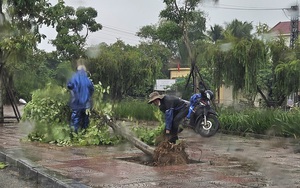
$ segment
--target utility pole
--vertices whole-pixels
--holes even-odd
[[[295,42],[296,42],[298,38],[299,28],[298,30],[299,18],[299,9],[298,5],[294,5],[296,6],[291,6],[290,10],[291,12],[291,20],[290,24],[291,22],[290,29],[290,48],[294,48]]]
[[[295,42],[296,42],[298,38],[299,28],[298,30],[299,20],[299,9],[298,5],[294,5],[296,6],[291,6],[290,10],[289,8],[291,18],[290,25],[290,48],[294,48],[295,46]],[[288,95],[288,99],[293,99],[291,100],[295,101],[295,96],[297,96],[296,93],[294,93],[289,96]]]

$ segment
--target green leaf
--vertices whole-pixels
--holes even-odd
[[[3,169],[7,167],[9,165],[3,162],[0,162],[0,169]]]

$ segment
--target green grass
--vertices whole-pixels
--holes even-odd
[[[300,137],[300,109],[295,109],[292,111],[284,111],[280,109],[248,109],[241,111],[234,111],[231,109],[222,109],[219,119],[221,123],[222,130],[243,133],[268,134],[271,134],[279,136],[296,137],[296,138]]]
[[[241,133],[268,134],[279,136],[300,138],[300,109],[295,108],[291,111],[285,111],[281,109],[269,109],[249,108],[239,111],[235,110],[231,108],[222,108],[218,113],[221,126],[221,130],[232,132]],[[119,118],[123,118],[133,120],[154,121],[158,121],[155,115],[158,109],[155,106],[147,104],[147,101],[143,100],[124,100],[115,105],[113,111],[115,117]]]
[[[156,121],[157,119],[154,113],[157,109],[155,106],[148,104],[146,100],[124,100],[114,105],[113,111],[116,118],[124,118],[138,120],[152,121]]]

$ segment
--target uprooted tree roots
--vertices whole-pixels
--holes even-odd
[[[112,127],[114,131],[121,135],[125,138],[136,147],[144,152],[147,156],[151,156],[152,158],[151,162],[148,161],[145,163],[150,164],[156,166],[178,165],[184,164],[188,164],[189,161],[187,153],[185,151],[185,144],[182,142],[178,144],[173,144],[165,140],[163,136],[156,149],[146,144],[137,138],[132,134],[125,128],[121,126],[116,124],[112,121],[108,119],[108,124]]]
[[[185,151],[185,144],[182,142],[178,144],[173,144],[167,141],[164,141],[160,143],[154,151],[153,157],[153,161],[155,166],[160,166],[175,165],[188,164],[189,160],[188,158],[188,154]]]

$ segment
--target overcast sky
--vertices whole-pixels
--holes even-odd
[[[66,4],[75,8],[82,6],[95,8],[98,12],[97,22],[103,25],[103,29],[95,33],[91,33],[88,39],[88,45],[95,45],[104,42],[108,44],[111,44],[117,41],[117,39],[123,40],[127,44],[134,45],[139,44],[140,39],[134,35],[142,26],[153,24],[157,24],[159,20],[159,12],[164,9],[164,5],[163,0],[65,0]],[[297,0],[220,0],[216,5],[207,0],[202,4],[200,5],[200,9],[206,13],[207,17],[207,27],[217,24],[224,26],[225,23],[228,23],[235,19],[242,21],[252,22],[254,26],[260,23],[265,23],[272,27],[281,21],[290,21],[290,12],[286,9],[298,3]],[[49,40],[55,38],[55,31],[47,28],[42,28],[41,32],[47,35]],[[39,47],[48,51],[54,50],[53,49],[46,39]],[[50,2],[55,3],[58,1],[56,0],[50,0]]]

